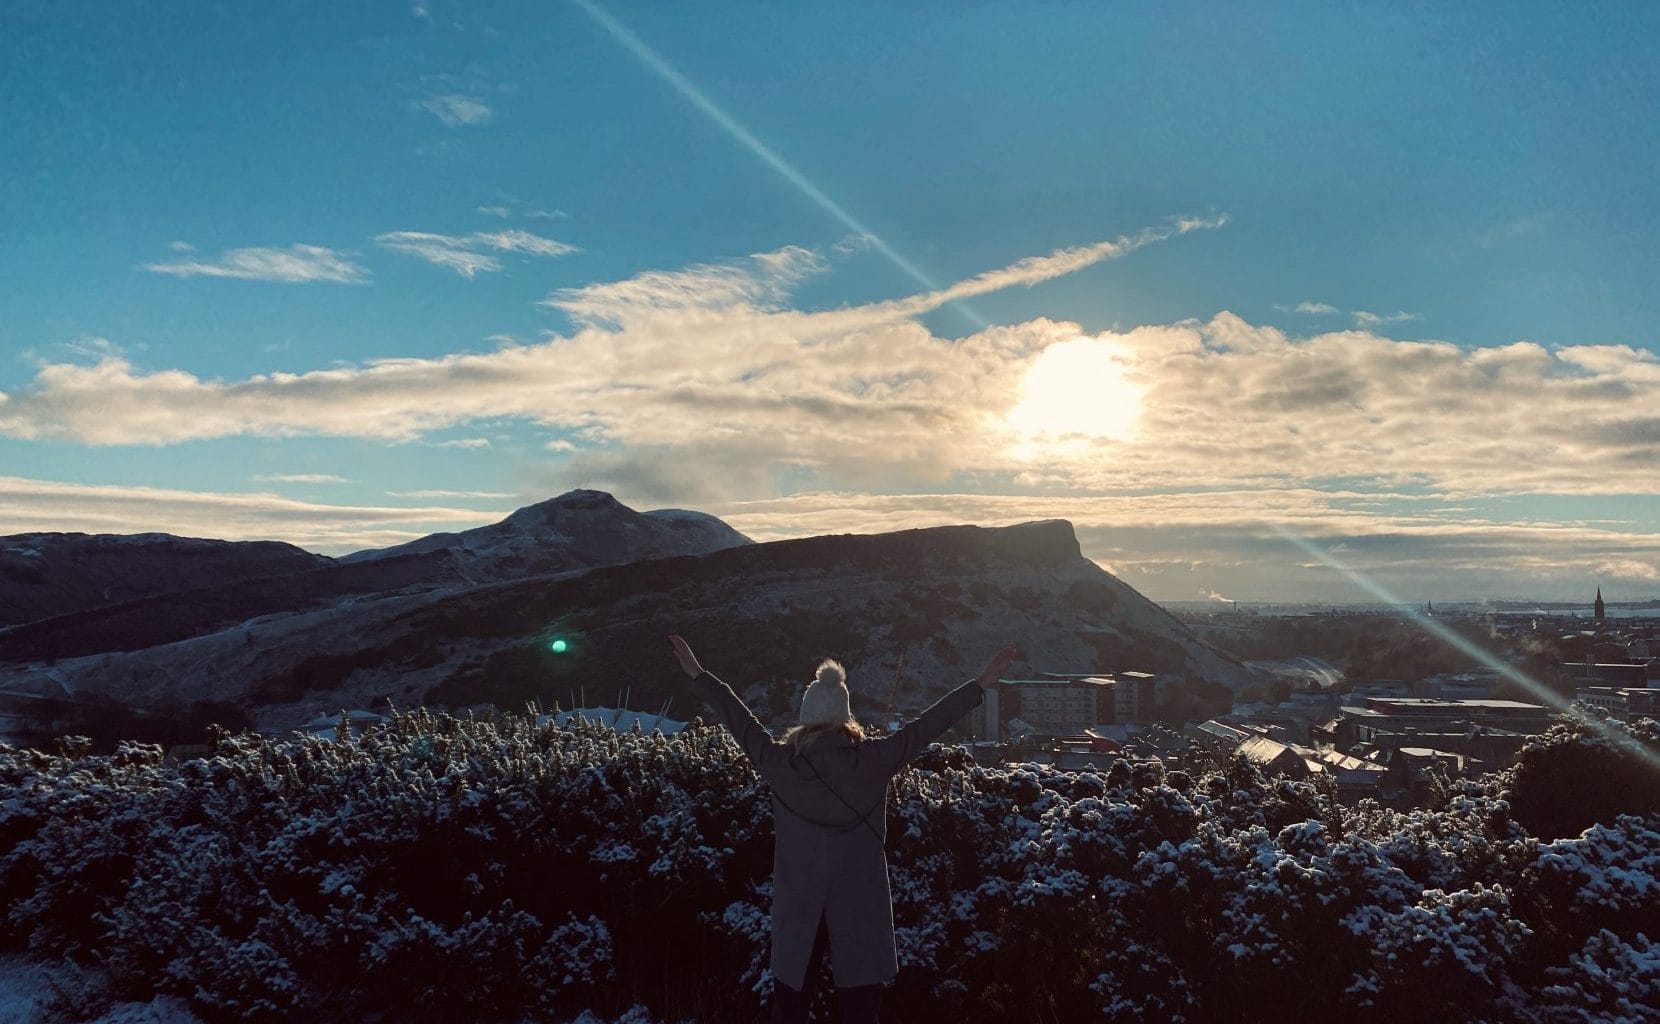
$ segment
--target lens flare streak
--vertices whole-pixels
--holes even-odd
[[[571,0],[642,63],[730,136],[815,204],[889,260],[893,265],[930,292],[940,291],[941,287],[914,264],[901,255],[781,156],[715,103],[659,54],[609,13],[590,0]],[[952,303],[980,330],[990,323],[961,303]]]

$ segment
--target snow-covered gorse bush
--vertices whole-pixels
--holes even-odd
[[[771,837],[766,789],[721,729],[697,726],[678,736],[623,734],[586,722],[564,731],[520,714],[475,721],[416,711],[351,741],[220,735],[214,757],[171,764],[156,747],[128,744],[109,756],[0,750],[0,948],[103,965],[114,997],[179,994],[207,1020],[569,1020],[590,1009],[603,1019],[758,1020],[766,986]],[[933,748],[896,779],[889,843],[901,976],[886,998],[894,1019],[981,1021],[1252,1021],[1337,1012],[1350,1022],[1452,1019],[1529,1022],[1660,1020],[1660,803],[1650,789],[1629,790],[1610,817],[1573,836],[1531,836],[1509,801],[1552,771],[1552,755],[1610,749],[1587,728],[1562,726],[1536,741],[1513,771],[1451,787],[1442,806],[1410,812],[1340,805],[1315,785],[1264,778],[1241,762],[1198,776],[1125,762],[1104,773],[977,766],[960,748]],[[1632,732],[1658,747],[1651,723]]]

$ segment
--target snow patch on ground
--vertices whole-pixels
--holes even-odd
[[[17,956],[0,956],[0,1020],[12,1024],[67,1024],[61,1016],[48,1016],[49,1003],[57,980],[66,990],[85,982],[79,973]],[[99,1016],[75,1024],[205,1024],[190,1009],[184,1000],[171,996],[160,996],[148,1002],[118,1003]]]

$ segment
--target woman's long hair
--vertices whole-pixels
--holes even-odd
[[[851,720],[841,723],[821,723],[809,725],[796,725],[789,728],[781,737],[781,741],[791,745],[793,753],[799,753],[822,737],[837,733],[844,733],[855,743],[862,741],[865,737],[864,729],[856,722]]]

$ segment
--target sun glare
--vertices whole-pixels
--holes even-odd
[[[1019,439],[1015,450],[1031,456],[1044,451],[1083,449],[1096,440],[1125,440],[1132,435],[1141,411],[1142,388],[1126,379],[1122,348],[1108,341],[1081,338],[1052,345],[1041,353],[1028,370],[1023,383],[1023,398],[1007,416],[1007,424]]]

